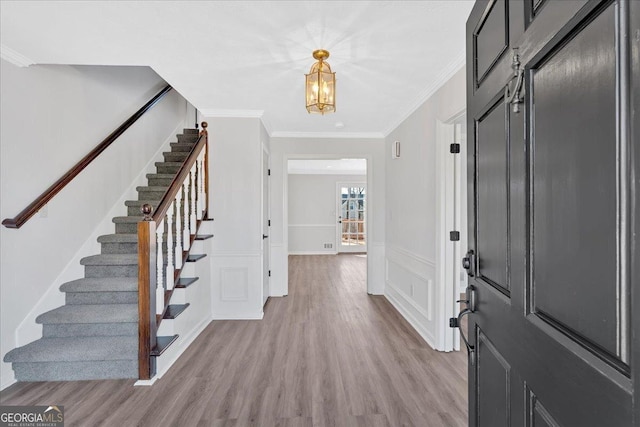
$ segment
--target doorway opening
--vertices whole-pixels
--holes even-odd
[[[441,286],[439,302],[443,310],[439,330],[438,349],[445,351],[460,350],[460,338],[458,329],[451,329],[448,324],[448,319],[456,316],[460,309],[459,301],[467,286],[467,276],[461,265],[461,259],[467,248],[467,193],[466,160],[466,112],[461,112],[445,122],[437,124],[438,138],[437,146],[440,169],[438,174],[439,180],[439,236],[438,250],[439,254],[438,275]]]
[[[355,256],[366,259],[368,238],[367,231],[367,158],[292,158],[287,160],[286,193],[287,242],[289,262],[293,256]],[[365,270],[361,273],[366,277],[367,271],[367,262],[347,263],[351,266],[360,265]],[[367,285],[363,284],[363,291],[367,291]]]
[[[338,217],[336,230],[337,234],[337,253],[366,253],[367,249],[366,222],[366,183],[346,183],[342,182],[337,184],[336,190],[338,203],[337,210]]]

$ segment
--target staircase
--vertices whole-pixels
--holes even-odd
[[[198,130],[186,129],[177,136],[177,142],[171,144],[171,151],[163,153],[165,161],[156,163],[157,173],[147,175],[148,185],[137,187],[138,199],[125,202],[128,216],[114,217],[115,234],[100,236],[101,254],[84,257],[80,262],[85,268],[85,277],[64,284],[59,288],[65,295],[65,305],[38,316],[36,322],[43,325],[43,338],[13,350],[5,355],[4,361],[12,363],[17,381],[51,381],[138,378],[138,246],[137,223],[143,219],[140,209],[143,204],[158,205],[198,139]],[[158,345],[152,351],[152,356],[157,356],[178,337],[157,337]],[[174,318],[189,306],[188,304],[170,305],[164,314],[163,318]],[[193,283],[196,279],[181,277],[177,288]],[[202,256],[191,254],[190,258],[195,261]],[[162,249],[167,252],[166,243]]]

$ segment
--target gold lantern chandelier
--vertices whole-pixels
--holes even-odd
[[[331,69],[329,64],[324,61],[330,56],[329,51],[322,49],[318,49],[313,52],[313,56],[318,62],[314,63],[311,68],[309,74],[306,74],[306,108],[309,113],[318,113],[323,114],[331,112],[335,112],[335,74]]]

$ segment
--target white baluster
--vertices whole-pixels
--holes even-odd
[[[197,177],[198,181],[197,190],[198,197],[197,198],[197,219],[202,221],[204,209],[204,147],[200,154],[198,158],[197,165]]]
[[[202,183],[203,181],[202,190],[203,194],[202,203],[203,215],[204,211],[208,210],[207,201],[208,188],[206,186],[206,173],[205,168],[207,156],[207,152],[208,146],[206,143],[203,148],[203,172]]]
[[[182,208],[181,204],[183,191],[181,186],[177,194],[175,201],[176,209],[176,217],[175,221],[176,229],[175,259],[175,269],[181,269],[182,265],[182,227],[181,214]]]
[[[172,202],[167,212],[166,218],[167,228],[167,259],[166,276],[167,290],[172,290],[174,283],[174,268],[173,257],[174,253],[173,244],[173,228],[174,224],[173,219],[174,202]]]
[[[183,197],[183,214],[183,250],[186,251],[190,248],[190,243],[189,220],[189,205],[188,194],[189,178],[188,175],[183,184],[184,188]]]
[[[163,245],[164,219],[158,223],[156,230],[156,262],[157,271],[156,288],[156,314],[162,314],[164,307],[164,291],[163,258],[162,243]]]
[[[195,234],[197,226],[196,225],[197,218],[196,215],[196,185],[195,181],[196,171],[196,164],[194,164],[190,170],[191,186],[191,201],[190,224],[190,230]]]

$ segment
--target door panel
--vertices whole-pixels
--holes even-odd
[[[505,124],[505,109],[502,98],[498,98],[498,102],[494,103],[487,113],[476,121],[477,135],[477,175],[476,179],[477,187],[477,250],[480,261],[478,270],[480,277],[507,295],[509,294],[508,268],[508,200],[508,123]]]
[[[505,0],[492,0],[486,9],[484,15],[478,24],[477,28],[474,32],[474,45],[477,53],[475,65],[476,86],[479,86],[486,75],[497,62],[509,45],[508,16],[508,2]]]
[[[508,3],[505,22],[488,16],[500,2],[478,1],[467,22],[467,69],[469,260],[469,295],[475,296],[474,312],[469,315],[469,424],[473,426],[518,425],[537,426],[640,426],[640,402],[633,403],[640,384],[640,317],[632,309],[640,302],[639,247],[640,138],[638,112],[640,108],[640,2],[624,0],[573,0],[559,1],[513,0]],[[496,62],[496,50],[475,48],[480,33],[493,34],[506,30],[508,49]],[[506,85],[519,103],[519,113],[502,101]],[[478,87],[477,76],[482,66],[488,67]]]
[[[527,387],[526,389],[527,399],[527,408],[526,427],[559,427],[560,425],[556,422],[542,403],[538,400],[536,395]]]
[[[618,298],[616,274],[617,260],[616,239],[617,235],[616,168],[616,74],[615,5],[610,5],[584,27],[576,29],[575,36],[552,51],[531,73],[530,98],[533,102],[532,119],[532,205],[533,245],[531,262],[533,311],[573,334],[577,340],[586,340],[614,355],[620,355],[618,331],[620,326],[618,315],[627,311],[617,305]]]
[[[511,425],[510,415],[510,366],[502,355],[480,330],[477,333],[477,384],[479,396],[477,409],[478,424],[498,427]]]

